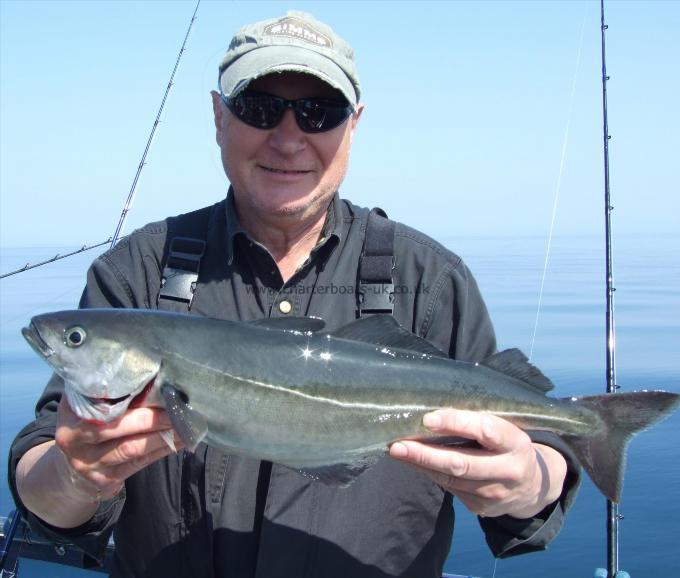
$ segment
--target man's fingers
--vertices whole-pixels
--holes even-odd
[[[406,440],[393,443],[389,450],[391,456],[418,466],[424,469],[440,473],[448,477],[461,478],[480,481],[489,479],[496,474],[499,464],[498,459],[504,459],[496,454],[490,454],[484,450],[450,448],[433,446],[410,440]]]
[[[104,494],[108,495],[117,493],[127,477],[159,459],[176,452],[170,448],[159,431],[153,433],[129,437],[122,441],[112,441],[90,446],[84,446],[82,454],[68,459],[65,455],[74,483],[79,481],[98,489]],[[175,439],[175,445],[179,448],[184,447],[179,439]]]
[[[122,480],[125,480],[147,466],[173,453],[174,453],[165,443],[163,447],[144,455],[137,459],[118,466],[115,470],[116,477]]]
[[[111,440],[122,437],[171,429],[172,427],[169,416],[164,410],[157,408],[138,408],[129,410],[118,419],[108,423],[100,424],[87,424],[97,428],[98,439],[101,441]]]
[[[80,419],[73,413],[66,402],[64,407],[60,404],[60,418],[59,429],[68,428],[68,432],[60,432],[67,437],[67,441],[84,444],[96,444],[128,436],[170,429],[172,425],[166,411],[159,408],[136,408],[128,411],[119,418],[111,422],[105,423],[88,422]]]
[[[458,436],[474,440],[489,450],[501,453],[513,451],[519,445],[531,443],[527,434],[506,420],[490,414],[462,410],[448,409],[441,409],[425,415],[423,421],[424,425],[434,433],[445,436]]]
[[[156,432],[149,434],[143,434],[128,436],[122,441],[116,440],[104,443],[96,448],[103,450],[96,462],[101,466],[107,467],[120,465],[129,462],[136,462],[143,461],[147,455],[155,453],[160,449],[166,448],[172,452],[160,432]]]
[[[77,482],[82,486],[87,485],[86,494],[95,501],[110,499],[122,490],[126,479],[151,464],[173,453],[165,443],[164,446],[124,462],[111,467],[101,467],[93,469],[76,471],[78,479],[71,481]],[[80,468],[85,467],[81,463]]]

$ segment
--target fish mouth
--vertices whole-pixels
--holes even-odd
[[[36,325],[31,321],[28,327],[25,327],[21,329],[22,334],[31,347],[40,355],[45,358],[51,357],[55,352],[48,344],[41,335]]]
[[[76,415],[86,421],[97,423],[104,423],[112,421],[124,414],[130,408],[140,407],[155,383],[156,376],[153,376],[149,381],[138,389],[124,396],[114,398],[85,396],[67,383],[65,390],[69,404]]]

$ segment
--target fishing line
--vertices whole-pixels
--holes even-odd
[[[581,28],[574,73],[573,77],[568,110],[566,127],[562,145],[561,158],[553,205],[552,214],[545,257],[539,293],[538,302],[529,355],[529,361],[532,360],[541,308],[545,282],[550,255],[552,240],[558,205],[564,168],[570,128],[573,110],[578,74],[580,67],[581,57],[588,6],[586,3],[586,11],[584,15]]]
[[[494,566],[492,576],[492,578],[496,578],[496,573],[499,559],[500,558],[496,557],[494,559]]]

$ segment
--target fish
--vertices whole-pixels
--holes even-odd
[[[547,396],[554,384],[517,349],[507,349],[477,363],[454,360],[422,338],[403,328],[392,316],[379,315],[358,319],[336,330],[326,331],[323,319],[291,317],[239,322],[154,310],[128,309],[81,309],[36,315],[22,331],[26,340],[64,381],[67,400],[79,418],[100,423],[117,419],[133,406],[163,407],[168,413],[175,432],[190,451],[202,442],[225,451],[278,463],[325,483],[344,487],[383,456],[395,440],[414,439],[443,444],[422,424],[425,413],[447,407],[487,413],[504,418],[524,430],[552,431],[571,449],[598,489],[613,502],[620,501],[627,444],[632,436],[670,414],[680,404],[680,394],[658,390],[562,398]]]

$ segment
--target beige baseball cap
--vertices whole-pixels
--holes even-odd
[[[226,97],[237,95],[254,79],[276,72],[299,72],[313,75],[340,91],[352,105],[356,106],[360,97],[360,86],[352,48],[327,25],[319,21],[308,13],[290,10],[283,17],[262,21],[242,27],[234,36],[219,68],[219,87]]]

